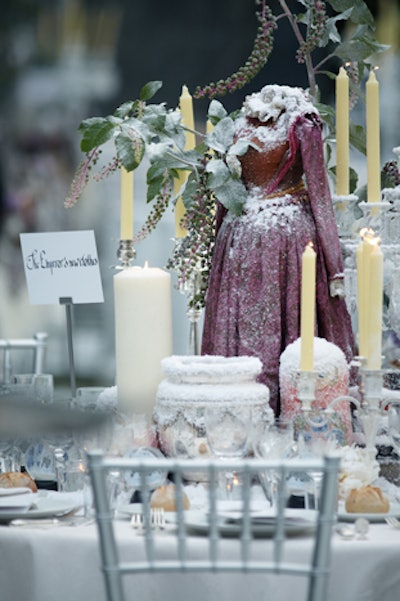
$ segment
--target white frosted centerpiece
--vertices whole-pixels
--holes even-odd
[[[165,377],[158,386],[156,405],[153,418],[157,426],[161,448],[167,456],[204,457],[212,455],[207,442],[204,420],[204,411],[207,405],[213,403],[239,404],[251,406],[253,424],[259,423],[260,419],[273,420],[273,413],[269,406],[269,388],[255,380],[262,370],[260,359],[253,357],[227,357],[206,355],[204,356],[173,356],[163,359],[161,366]],[[195,474],[196,479],[201,479],[201,475]]]

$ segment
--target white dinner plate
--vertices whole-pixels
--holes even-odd
[[[33,505],[29,509],[24,511],[16,509],[12,510],[2,510],[0,507],[0,523],[6,523],[12,520],[21,518],[25,519],[36,519],[54,517],[61,517],[66,515],[79,509],[81,506],[74,501],[65,499],[50,498],[39,496],[34,499]]]
[[[312,510],[294,510],[286,509],[285,528],[285,532],[287,536],[292,536],[309,533],[315,530],[317,513]],[[252,516],[251,525],[251,530],[254,537],[272,537],[276,530],[276,518],[272,515],[256,513]],[[208,534],[210,527],[207,513],[198,511],[189,511],[185,512],[185,526],[191,532],[198,534]],[[233,537],[240,536],[242,529],[241,516],[233,514],[219,516],[218,529],[222,536],[226,536]]]
[[[2,489],[0,495],[0,511],[27,511],[32,505],[34,501],[34,493],[28,488],[19,487],[17,488]]]
[[[396,503],[391,503],[389,512],[385,513],[350,513],[346,511],[345,506],[342,501],[339,505],[337,516],[339,521],[343,521],[352,522],[360,518],[364,518],[371,522],[384,522],[387,517],[395,517],[400,518],[400,504]]]

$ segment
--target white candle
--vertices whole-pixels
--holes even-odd
[[[345,196],[349,194],[349,78],[344,68],[340,67],[339,73],[336,79],[336,194]]]
[[[158,268],[149,268],[146,263],[143,268],[136,266],[125,269],[114,275],[115,326],[116,364],[116,377],[118,393],[118,407],[124,413],[146,414],[147,420],[151,420],[156,398],[157,388],[162,378],[160,362],[163,358],[172,355],[172,328],[171,283],[170,274]]]
[[[314,338],[315,316],[316,265],[316,254],[311,243],[309,243],[302,255],[302,276],[301,299],[301,354],[300,367],[301,371],[312,371],[314,366]]]
[[[133,238],[133,171],[128,172],[123,166],[121,169],[121,181],[120,218],[120,238],[124,240]]]
[[[191,130],[186,132],[185,150],[191,150],[195,148],[196,143],[194,131],[194,118],[192,97],[189,92],[187,86],[183,85],[179,104],[182,117],[182,124]],[[187,234],[187,230],[181,225],[181,221],[185,215],[186,212],[181,196],[177,200],[175,208],[175,238],[184,238]],[[187,173],[181,171],[179,177],[175,181],[175,191],[177,194],[187,179]]]
[[[373,370],[381,370],[382,340],[382,322],[383,300],[383,255],[379,243],[379,239],[375,238],[371,243],[372,248],[369,259],[369,266],[370,270],[369,279],[369,294],[370,296],[368,322],[369,327],[368,336],[368,355],[367,368]]]
[[[366,133],[367,155],[367,198],[368,202],[379,202],[381,198],[380,150],[380,120],[379,97],[379,85],[374,72],[372,70],[366,85]]]

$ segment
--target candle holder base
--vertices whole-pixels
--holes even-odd
[[[360,202],[358,206],[362,210],[363,214],[363,223],[365,228],[370,228],[374,231],[376,235],[382,236],[384,223],[384,217],[386,212],[390,209],[391,205],[389,202]]]
[[[117,253],[117,257],[119,261],[119,265],[116,266],[116,269],[124,269],[130,267],[132,263],[136,256],[136,252],[134,248],[132,239],[120,239],[118,248]]]
[[[352,194],[347,195],[333,195],[332,199],[337,223],[339,238],[342,239],[350,239],[354,237],[355,233],[355,208],[359,200],[358,196]]]
[[[302,411],[308,412],[311,411],[313,402],[315,401],[315,392],[316,384],[317,372],[313,371],[300,371],[298,377],[297,395],[300,402],[302,406]]]

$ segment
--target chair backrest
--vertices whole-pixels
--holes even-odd
[[[32,338],[20,339],[0,339],[0,348],[3,352],[3,383],[8,384],[10,381],[13,371],[11,354],[15,351],[33,351],[32,373],[37,374],[44,373],[44,369],[48,339],[48,334],[43,332],[37,332]]]
[[[336,514],[339,458],[331,457],[313,461],[297,460],[278,461],[259,459],[243,459],[234,462],[210,459],[204,460],[135,458],[129,459],[108,457],[94,450],[87,455],[93,490],[96,519],[108,601],[125,601],[122,577],[127,574],[149,572],[210,572],[234,571],[298,575],[308,578],[307,601],[324,601],[330,568],[330,549],[332,529]],[[143,535],[138,537],[145,550],[131,562],[121,561],[114,529],[115,521],[107,484],[107,474],[120,472],[128,470],[142,492]],[[287,484],[293,475],[305,472],[322,475],[318,509],[313,514],[315,521],[306,525],[311,529],[307,533],[312,540],[312,553],[309,557],[290,560],[285,556],[286,532],[290,527],[289,512],[294,511],[287,508],[288,491]],[[157,554],[157,531],[151,527],[150,487],[145,483],[159,470],[164,470],[174,482],[175,505],[174,526],[169,535],[173,538],[167,557]],[[205,528],[207,553],[196,557],[190,552],[191,542],[189,515],[194,512],[184,510],[185,478],[189,472],[208,474],[207,507],[203,515]],[[221,521],[220,505],[217,500],[218,490],[218,475],[222,472],[236,473],[240,478],[240,512],[227,521]],[[252,496],[258,476],[272,472],[278,485],[278,491],[274,517],[264,514],[258,517],[251,512]],[[229,535],[236,535],[237,554],[226,559],[220,545],[226,524],[231,524]],[[255,539],[261,530],[271,540],[260,542]],[[255,553],[253,548],[258,542],[258,549]],[[270,506],[265,499],[265,508]]]

